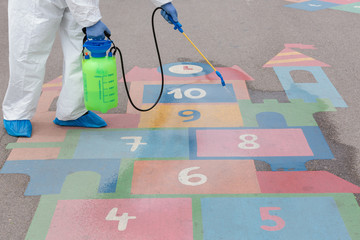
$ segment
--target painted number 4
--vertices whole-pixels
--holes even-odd
[[[285,227],[285,221],[280,217],[275,215],[271,215],[270,212],[270,211],[277,210],[281,210],[281,208],[279,207],[261,207],[260,210],[261,219],[264,220],[271,220],[275,222],[276,224],[275,226],[271,226],[263,225],[260,227],[264,230],[269,231],[278,231]]]
[[[128,213],[123,213],[121,217],[117,216],[118,208],[113,208],[108,214],[106,218],[107,221],[119,221],[118,228],[119,231],[125,231],[127,227],[128,221],[128,220],[135,219],[137,218],[134,216],[129,216]]]

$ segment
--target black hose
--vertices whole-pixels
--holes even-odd
[[[120,56],[122,73],[126,92],[128,97],[131,104],[136,110],[144,112],[148,111],[154,108],[158,103],[159,102],[163,92],[164,86],[164,76],[161,59],[157,41],[154,24],[154,19],[155,13],[159,10],[163,8],[159,7],[153,11],[152,18],[152,27],[154,40],[158,57],[160,66],[162,82],[161,88],[159,96],[154,104],[154,105],[147,109],[141,109],[136,106],[133,102],[132,100],[128,89],[126,80],[125,75],[124,65],[123,61],[122,54],[119,48],[115,46],[114,42],[110,39],[110,36],[107,36],[110,41],[112,42],[113,46],[110,50],[112,52],[113,50],[113,55],[115,56],[118,51]]]

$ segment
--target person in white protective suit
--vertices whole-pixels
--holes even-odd
[[[104,39],[104,31],[111,33],[105,24],[101,22],[102,17],[99,8],[99,0],[8,0],[9,37],[9,54],[10,76],[8,88],[4,99],[2,108],[3,112],[4,126],[8,134],[17,137],[31,137],[32,126],[30,121],[35,113],[41,92],[44,79],[46,62],[58,31],[60,36],[64,58],[62,88],[57,104],[56,116],[54,123],[61,126],[94,127],[95,128],[107,126],[105,121],[94,113],[86,110],[83,98],[83,85],[81,65],[83,39],[84,35],[81,29],[85,27],[88,38],[97,39]],[[177,22],[177,12],[170,0],[150,0],[158,7],[162,7],[161,15],[169,22],[169,15]]]

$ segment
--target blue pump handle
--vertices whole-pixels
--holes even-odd
[[[84,43],[83,47],[87,49],[91,52],[91,57],[99,58],[107,56],[106,55],[107,50],[111,47],[112,42],[109,40],[88,40]]]
[[[184,32],[182,28],[182,24],[181,26],[180,22],[175,22],[171,16],[169,14],[168,18],[169,16],[169,20],[173,23],[171,24],[174,24],[174,30],[179,30],[180,33],[183,33]]]

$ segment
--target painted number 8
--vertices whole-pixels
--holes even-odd
[[[240,140],[244,140],[238,146],[239,148],[244,149],[256,149],[260,148],[260,146],[259,144],[255,142],[258,138],[256,135],[252,134],[244,134],[239,137]]]

